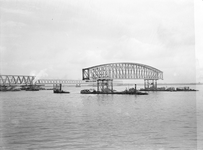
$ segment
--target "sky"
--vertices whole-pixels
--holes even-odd
[[[141,0],[45,0],[35,0],[31,1],[21,0],[0,0],[0,74],[5,75],[34,75],[44,79],[65,79],[82,80],[82,68],[109,63],[124,62],[139,63],[151,66],[163,71],[164,78],[163,82],[176,83],[203,82],[203,63],[201,59],[203,55],[201,51],[203,47],[200,39],[203,34],[199,31],[202,24],[200,20],[200,9],[203,5],[203,1],[195,2],[192,0]]]

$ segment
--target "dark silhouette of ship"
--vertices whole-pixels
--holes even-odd
[[[54,84],[53,93],[60,94],[66,94],[71,93],[67,91],[63,91],[62,88],[62,84],[56,84],[55,86]]]

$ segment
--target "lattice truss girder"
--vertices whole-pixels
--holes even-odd
[[[106,64],[92,67],[83,69],[83,80],[88,80],[100,78],[104,78],[121,79],[163,79],[163,72],[157,69],[150,66],[145,65],[141,64],[131,63],[114,63],[110,64]]]
[[[33,76],[23,76],[9,75],[0,75],[0,84],[3,85],[7,85],[18,84],[22,84],[29,85],[33,83],[35,77]]]
[[[37,81],[41,84],[61,84],[59,83],[64,84],[81,84],[86,83],[86,81],[80,80],[60,80],[52,79],[54,80],[50,79],[40,79]]]
[[[34,76],[26,76],[10,75],[0,75],[0,85],[14,85],[21,84],[25,85],[42,84],[60,84],[58,83],[65,84],[79,84],[86,83],[86,81],[80,80],[67,80],[51,79],[36,79],[36,77]]]

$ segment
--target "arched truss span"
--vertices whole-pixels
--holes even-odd
[[[153,67],[147,65],[136,63],[110,63],[108,64],[104,64],[87,68],[83,69],[82,70],[82,76],[83,80],[93,80],[101,78],[121,79],[150,79],[154,80],[163,79],[163,72]]]

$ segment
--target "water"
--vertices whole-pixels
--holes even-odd
[[[203,125],[202,121],[203,115],[203,103],[201,99],[203,99],[202,84],[193,88],[201,90],[197,92],[150,92],[149,95],[141,95],[137,96],[131,95],[82,95],[78,92],[84,88],[66,87],[72,94],[53,94],[52,91],[36,91],[0,92],[0,105],[1,119],[0,126],[1,134],[0,149],[4,150],[45,149],[62,149],[69,150],[73,149],[80,150],[144,150],[166,150],[170,149],[185,150],[190,150],[203,149],[202,143],[203,139]],[[118,88],[125,89],[125,87],[120,87]]]

